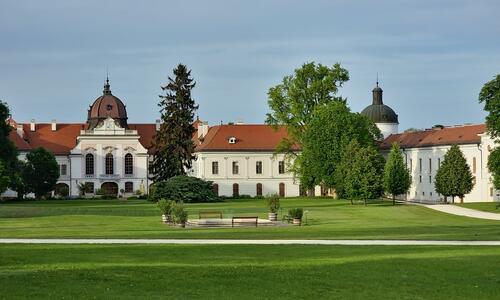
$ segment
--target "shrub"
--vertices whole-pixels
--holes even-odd
[[[174,202],[171,208],[171,213],[173,221],[176,224],[181,224],[181,225],[186,223],[188,219],[188,213],[184,208],[183,202],[182,201],[180,202]]]
[[[175,202],[171,200],[161,199],[160,199],[157,204],[157,206],[162,213],[163,214],[167,216],[170,216],[172,212],[172,209],[175,204]]]
[[[132,197],[127,197],[127,200],[136,200],[139,198],[136,196],[130,196]]]
[[[212,182],[193,177],[181,175],[173,177],[165,181],[155,183],[150,195],[153,202],[163,198],[186,202],[186,203],[209,202],[217,201],[217,197],[213,191]]]
[[[268,196],[266,199],[266,204],[268,208],[269,212],[273,213],[277,213],[280,207],[280,199],[278,195],[276,194],[275,194]]]
[[[69,188],[67,186],[63,186],[58,189],[58,196],[63,197],[68,197],[69,193]]]
[[[290,209],[288,213],[290,217],[292,217],[294,219],[302,219],[303,213],[303,209],[301,208],[292,208],[294,209]]]

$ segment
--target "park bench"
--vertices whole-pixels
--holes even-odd
[[[258,217],[238,216],[233,216],[232,219],[232,227],[234,227],[236,225],[244,226],[247,225],[255,225],[256,228],[258,225]]]
[[[222,219],[223,215],[224,214],[220,211],[200,211],[199,214],[199,219]]]

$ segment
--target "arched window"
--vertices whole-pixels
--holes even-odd
[[[125,182],[125,193],[132,193],[133,191],[133,182]]]
[[[256,195],[258,196],[262,196],[262,185],[261,183],[257,183],[256,186]]]
[[[85,174],[88,175],[94,175],[94,155],[89,153],[85,155]]]
[[[111,153],[107,153],[105,157],[105,168],[106,174],[111,175],[109,174],[114,174],[114,161],[113,156]]]
[[[125,173],[126,175],[130,175],[133,174],[133,158],[132,154],[129,153],[125,155]]]
[[[236,183],[234,183],[233,186],[233,197],[238,197],[239,195],[239,185]]]
[[[280,183],[279,186],[279,196],[281,197],[285,197],[285,185],[284,183]]]
[[[218,184],[213,184],[213,191],[216,196],[219,196],[219,188]]]

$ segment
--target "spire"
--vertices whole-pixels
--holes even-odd
[[[110,85],[109,82],[109,78],[107,74],[106,81],[104,87],[103,94],[106,95],[111,95]]]
[[[375,105],[381,105],[383,104],[382,97],[383,90],[379,87],[378,73],[377,72],[376,86],[372,91],[373,96],[373,100],[372,104]]]

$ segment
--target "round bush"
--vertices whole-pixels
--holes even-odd
[[[155,183],[152,191],[150,197],[152,201],[157,201],[162,198],[166,199],[170,199],[187,203],[213,202],[218,199],[213,191],[212,182],[203,180],[195,177],[185,176],[182,175],[173,177],[165,181]]]

